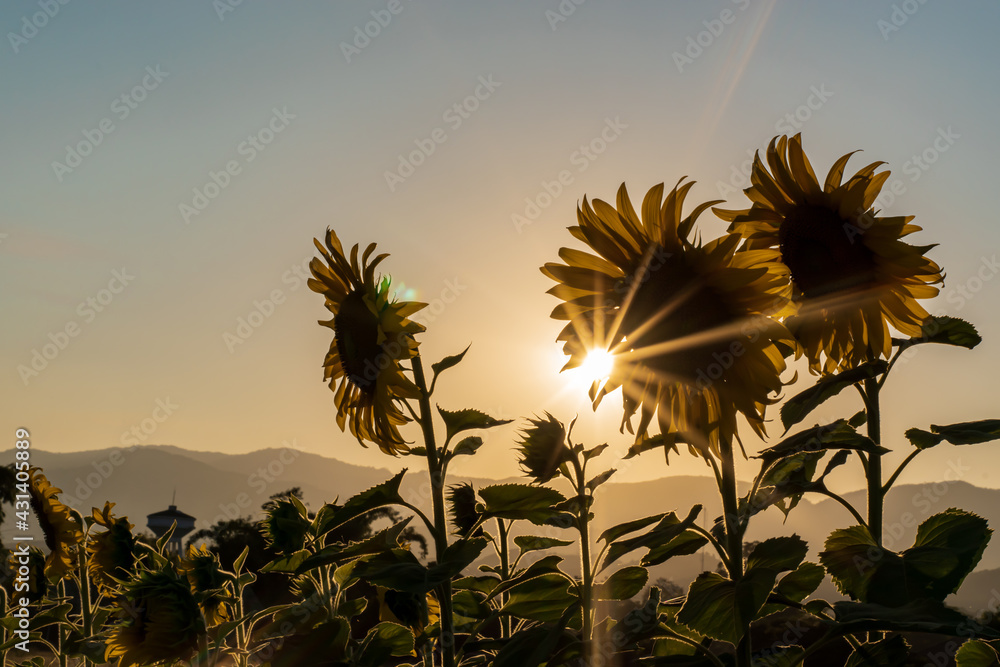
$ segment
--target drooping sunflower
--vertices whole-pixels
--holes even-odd
[[[334,339],[324,362],[324,377],[335,394],[338,427],[343,431],[346,423],[360,443],[373,442],[385,453],[395,455],[409,450],[397,428],[409,421],[397,402],[401,400],[419,398],[420,390],[405,374],[401,363],[416,356],[418,346],[415,335],[426,330],[423,325],[407,318],[427,304],[416,302],[394,301],[388,279],[376,281],[375,268],[389,255],[381,254],[370,260],[377,244],[371,243],[358,260],[359,245],[355,244],[348,259],[336,234],[328,228],[324,247],[317,238],[315,243],[326,263],[315,257],[309,265],[314,278],[309,280],[310,289],[326,296],[326,306],[334,315],[333,319],[319,323],[334,330]]]
[[[92,515],[94,523],[105,528],[104,532],[91,534],[88,540],[87,551],[89,555],[89,571],[94,582],[103,593],[108,594],[114,591],[119,585],[117,580],[127,579],[136,562],[134,551],[136,539],[132,532],[133,525],[125,517],[115,518],[112,514],[112,509],[115,503],[106,502],[103,511],[93,507]]]
[[[785,368],[784,351],[795,344],[787,330],[773,318],[786,312],[790,292],[787,269],[766,251],[737,250],[740,238],[731,234],[704,244],[689,239],[697,217],[716,201],[701,204],[682,218],[683,201],[694,182],[680,183],[664,198],[663,184],[651,188],[643,201],[641,219],[633,207],[624,184],[618,191],[616,207],[598,199],[578,207],[578,225],[568,228],[573,236],[588,245],[596,254],[563,247],[559,253],[565,264],[549,263],[541,271],[558,283],[548,292],[563,300],[552,313],[553,318],[569,321],[558,337],[570,358],[565,368],[578,367],[591,349],[608,350],[615,356],[610,376],[590,389],[594,407],[609,393],[622,387],[624,414],[622,426],[637,435],[632,454],[663,444],[666,453],[676,450],[676,443],[687,443],[691,452],[707,457],[737,436],[736,413],[742,413],[756,433],[764,434],[764,410],[783,386],[780,377]],[[655,415],[661,438],[651,438],[648,431]],[[639,412],[639,425],[633,429],[632,419]]]
[[[71,509],[58,500],[58,494],[63,493],[60,488],[52,486],[39,468],[35,467],[30,470],[30,503],[44,536],[45,542],[50,552],[46,559],[45,575],[54,582],[68,576],[76,568],[77,549],[84,537],[81,523]]]
[[[197,547],[189,545],[187,557],[180,562],[179,569],[187,578],[193,592],[198,600],[208,626],[212,627],[230,620],[229,606],[233,600],[226,587],[231,578],[222,569],[217,555],[213,553],[204,545]]]
[[[117,599],[119,623],[114,626],[108,639],[105,657],[106,661],[120,660],[119,667],[128,667],[132,665],[148,665],[189,659],[197,653],[200,641],[205,633],[205,621],[186,579],[180,577],[169,564],[160,569],[153,571],[144,570],[124,586],[124,594]]]
[[[536,483],[543,484],[551,480],[558,474],[561,466],[572,458],[572,453],[567,444],[567,432],[565,427],[558,419],[546,412],[544,418],[528,419],[531,426],[524,431],[518,449],[519,464],[523,472]]]
[[[938,265],[923,255],[935,245],[912,246],[900,239],[922,228],[910,223],[914,216],[881,217],[873,207],[890,171],[875,172],[884,163],[872,162],[843,183],[844,170],[852,152],[840,157],[833,165],[821,186],[802,148],[801,135],[781,136],[772,140],[765,154],[770,171],[756,155],[749,188],[744,191],[752,202],[750,209],[734,211],[715,210],[716,214],[732,223],[730,230],[745,237],[748,248],[773,250],[790,270],[797,312],[785,322],[800,342],[813,372],[843,370],[891,353],[890,326],[907,336],[919,336],[928,313],[916,300],[936,296],[943,277]]]

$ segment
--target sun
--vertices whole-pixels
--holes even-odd
[[[580,369],[580,374],[588,383],[603,380],[609,377],[613,368],[614,356],[609,351],[598,348],[595,348],[588,353]]]

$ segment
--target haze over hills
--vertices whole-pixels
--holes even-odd
[[[32,449],[32,463],[41,467],[51,482],[62,489],[61,500],[85,514],[108,500],[116,503],[115,514],[127,516],[139,531],[146,529],[146,516],[173,503],[182,511],[196,517],[198,530],[228,518],[260,516],[260,506],[272,495],[296,486],[302,487],[307,505],[314,509],[339,497],[341,501],[391,477],[394,471],[353,465],[291,448],[262,450],[240,455],[190,451],[164,444],[126,449],[114,448],[87,452],[55,453]],[[683,517],[694,503],[705,506],[700,522],[707,527],[722,512],[713,480],[709,477],[679,476],[644,482],[616,484],[610,481],[598,490],[593,535],[613,525],[659,512],[675,511]],[[954,506],[985,516],[993,526],[1000,525],[1000,490],[980,488],[961,481],[896,486],[887,499],[885,510],[885,545],[900,552],[912,544],[917,525],[928,516]],[[809,560],[815,561],[829,532],[854,523],[849,513],[833,500],[811,501],[807,495],[786,519],[775,507],[759,514],[752,519],[746,540],[753,541],[772,536],[798,534],[810,544]],[[1000,540],[992,540],[976,570],[952,602],[972,610],[995,608],[1000,598]],[[662,576],[684,584],[704,568],[713,569],[717,561],[712,552],[672,560],[651,573],[651,581]],[[403,497],[416,506],[429,509],[429,487],[422,461],[401,459],[396,469],[410,467],[401,487]],[[527,481],[523,478],[500,480],[455,477],[450,482],[469,481],[476,488],[501,483]],[[567,570],[576,568],[576,553],[573,547],[562,550]],[[864,491],[857,491],[844,496],[864,511]],[[817,593],[828,599],[838,595],[828,579]],[[2,538],[9,544],[13,526],[9,521],[3,525]],[[13,460],[9,450],[2,460]],[[529,527],[533,534],[545,529]]]

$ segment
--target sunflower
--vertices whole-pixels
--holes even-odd
[[[377,245],[369,244],[358,262],[358,244],[354,246],[348,259],[336,234],[328,228],[325,247],[316,239],[315,243],[326,263],[315,257],[309,265],[314,278],[309,280],[310,289],[326,296],[326,306],[334,315],[333,319],[319,323],[334,330],[334,339],[324,362],[324,377],[335,392],[338,425],[342,431],[349,420],[350,431],[364,447],[366,440],[373,442],[385,453],[395,455],[409,450],[397,428],[408,421],[396,401],[419,398],[420,390],[405,374],[401,362],[416,357],[418,344],[414,337],[425,330],[424,326],[407,318],[427,304],[412,302],[399,302],[392,299],[388,278],[376,282],[374,269],[389,255],[381,254],[368,263]]]
[[[76,566],[76,549],[83,539],[82,524],[73,511],[57,499],[57,495],[63,492],[60,488],[52,486],[38,467],[30,469],[30,504],[37,518],[50,554],[46,557],[45,574],[50,580],[56,581],[69,576]]]
[[[564,463],[572,459],[572,453],[567,444],[567,433],[563,424],[546,411],[544,418],[528,419],[531,426],[522,433],[522,439],[519,443],[518,454],[521,468],[527,476],[531,477],[535,483],[544,484],[555,477]]]
[[[923,255],[935,245],[912,246],[899,239],[922,229],[910,223],[914,216],[879,217],[873,207],[890,171],[875,172],[883,163],[874,161],[843,183],[842,178],[851,152],[835,161],[821,187],[802,147],[800,134],[790,138],[781,135],[770,142],[766,156],[770,172],[756,155],[749,188],[744,191],[752,202],[750,209],[735,211],[715,210],[716,214],[732,223],[730,230],[746,238],[747,247],[776,251],[790,272],[797,312],[785,322],[800,342],[814,372],[842,370],[891,354],[890,326],[907,336],[919,336],[928,313],[915,300],[935,297],[943,277],[938,265]]]
[[[222,569],[217,555],[209,551],[205,545],[197,547],[189,544],[187,558],[181,561],[178,569],[187,577],[192,592],[198,600],[208,626],[211,627],[230,620],[229,605],[233,598],[227,592],[226,585],[230,578]]]
[[[106,661],[120,660],[119,667],[155,664],[189,659],[197,653],[200,641],[205,636],[205,623],[196,600],[186,580],[179,577],[171,566],[155,571],[143,571],[124,586],[124,594],[118,599],[120,624],[114,626],[108,639],[105,657]]]
[[[134,547],[136,540],[131,531],[133,527],[126,517],[114,518],[111,511],[115,503],[106,502],[103,511],[93,507],[92,515],[94,523],[107,529],[103,532],[91,535],[88,541],[87,549],[89,556],[89,569],[94,581],[103,594],[110,593],[118,587],[118,580],[127,578],[135,565]]]
[[[559,253],[565,264],[547,263],[541,272],[559,283],[548,292],[563,300],[552,313],[552,318],[570,321],[558,337],[570,358],[565,368],[579,367],[591,349],[608,350],[615,356],[609,378],[592,386],[590,393],[595,409],[605,395],[622,386],[624,414],[621,428],[637,435],[632,454],[663,444],[667,456],[679,442],[688,444],[692,453],[708,456],[737,435],[736,414],[742,412],[755,432],[763,436],[765,408],[782,386],[780,375],[785,370],[783,347],[795,344],[787,330],[770,316],[785,313],[790,292],[787,269],[766,251],[736,251],[740,238],[731,234],[702,245],[689,239],[697,217],[716,201],[701,204],[684,218],[681,213],[686,195],[694,182],[680,183],[663,200],[663,184],[651,188],[643,201],[641,221],[623,184],[618,192],[616,208],[601,200],[584,201],[577,214],[579,225],[568,228],[573,236],[592,248],[597,254],[562,247]],[[647,432],[656,415],[661,437],[651,438]],[[638,428],[633,429],[632,417],[640,413]]]

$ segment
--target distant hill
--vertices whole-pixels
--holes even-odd
[[[314,509],[339,497],[341,501],[393,476],[391,470],[351,465],[331,458],[289,449],[267,449],[240,455],[190,451],[167,445],[155,445],[58,454],[32,449],[32,463],[41,466],[52,483],[63,489],[62,501],[86,514],[109,499],[116,503],[115,513],[126,516],[140,529],[145,529],[147,515],[167,508],[175,497],[177,508],[197,518],[196,528],[205,528],[222,519],[244,516],[259,517],[260,507],[270,496],[296,486],[302,487],[307,504]],[[607,483],[598,491],[594,535],[615,524],[667,510],[685,514],[694,503],[705,507],[701,520],[706,527],[722,512],[714,482],[710,477],[682,476],[637,483]],[[886,546],[900,551],[912,544],[917,524],[928,516],[954,506],[985,516],[995,526],[1000,524],[1000,490],[979,488],[962,481],[936,484],[899,486],[890,494],[885,507]],[[810,560],[814,561],[830,531],[854,523],[847,511],[831,499],[811,503],[807,496],[786,520],[776,508],[754,516],[747,539],[756,540],[771,536],[798,534],[810,544]],[[985,608],[991,599],[1000,604],[1000,584],[1000,540],[994,540],[986,551],[977,571],[971,576],[954,602],[973,610]],[[662,576],[684,584],[704,568],[714,568],[717,560],[712,553],[676,559],[652,572],[652,580]],[[415,459],[401,486],[404,497],[418,507],[429,507],[430,497],[426,474]],[[450,482],[469,481],[476,487],[525,479],[492,480],[454,477]],[[574,548],[563,549],[567,570],[578,568]],[[838,595],[828,579],[818,593],[829,598]],[[846,493],[848,499],[864,508],[864,492]],[[9,544],[13,526],[8,521],[2,528],[3,541]],[[14,460],[9,450],[0,460]],[[534,534],[544,529],[531,527]]]

